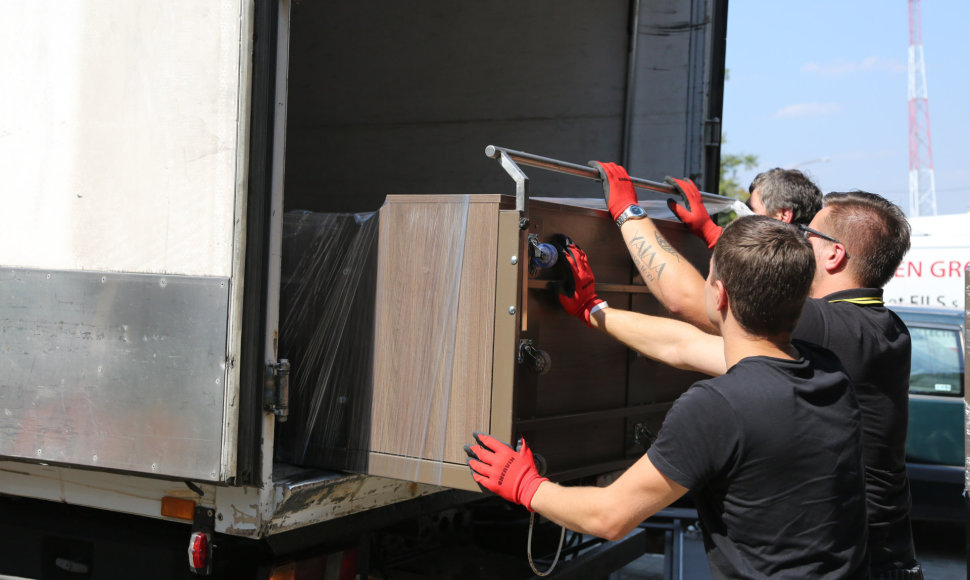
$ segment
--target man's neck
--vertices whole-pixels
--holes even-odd
[[[724,352],[726,368],[730,368],[742,359],[755,356],[763,356],[790,360],[794,360],[800,357],[799,353],[792,345],[790,341],[790,333],[773,337],[753,336],[735,325],[729,325],[721,329],[724,342]]]
[[[862,287],[856,280],[847,276],[824,276],[814,280],[810,293],[810,297],[815,298],[822,298],[836,292],[854,289]]]

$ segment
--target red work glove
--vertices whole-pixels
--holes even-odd
[[[680,180],[667,176],[664,181],[684,196],[686,201],[686,208],[679,205],[672,199],[667,200],[668,207],[694,234],[704,239],[709,248],[714,248],[722,232],[722,228],[712,221],[702,201],[699,190],[690,179]]]
[[[519,439],[516,449],[487,434],[475,431],[473,435],[477,444],[464,446],[466,453],[469,457],[468,464],[472,471],[473,479],[481,486],[507,500],[524,506],[532,512],[531,501],[540,484],[548,479],[539,475],[532,452],[523,439]]]
[[[590,321],[590,316],[593,309],[601,304],[600,309],[609,305],[595,294],[595,279],[584,251],[566,236],[557,236],[557,244],[561,249],[561,259],[565,259],[573,280],[566,280],[560,289],[559,300],[565,311],[583,321],[587,326],[591,326]]]
[[[638,204],[638,200],[631,180],[626,170],[621,166],[614,163],[601,163],[597,161],[590,161],[589,165],[598,171],[602,180],[604,195],[608,208],[614,221],[630,206]]]

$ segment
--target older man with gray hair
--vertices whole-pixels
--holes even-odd
[[[773,168],[758,174],[750,184],[747,205],[754,214],[768,216],[787,223],[808,225],[822,207],[822,192],[805,174],[796,169]],[[722,228],[716,225],[710,217],[702,201],[698,190],[692,181],[669,178],[665,180],[685,197],[684,206],[668,199],[668,205],[672,212],[695,234],[705,240],[710,248],[714,246],[720,236]]]

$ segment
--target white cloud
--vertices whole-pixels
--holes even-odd
[[[859,150],[842,153],[835,156],[838,160],[857,162],[862,161],[890,159],[896,156],[907,154],[904,150],[883,148],[876,150]]]
[[[807,118],[827,116],[836,114],[842,111],[842,107],[839,103],[809,102],[807,103],[798,103],[786,106],[776,111],[773,117],[777,119]]]
[[[838,58],[828,63],[809,62],[801,67],[801,72],[826,76],[843,76],[863,72],[876,72],[905,73],[907,69],[907,64],[897,59],[889,59],[873,56],[869,56],[857,61]]]

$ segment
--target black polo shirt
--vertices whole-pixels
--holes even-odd
[[[870,555],[873,567],[892,562],[907,564],[915,559],[909,517],[911,498],[905,463],[905,444],[908,421],[908,393],[911,358],[911,344],[908,330],[898,316],[882,304],[883,289],[861,288],[833,293],[821,299],[808,299],[792,337],[818,344],[832,351],[839,357],[854,385],[862,414],[867,503],[870,528]]]

